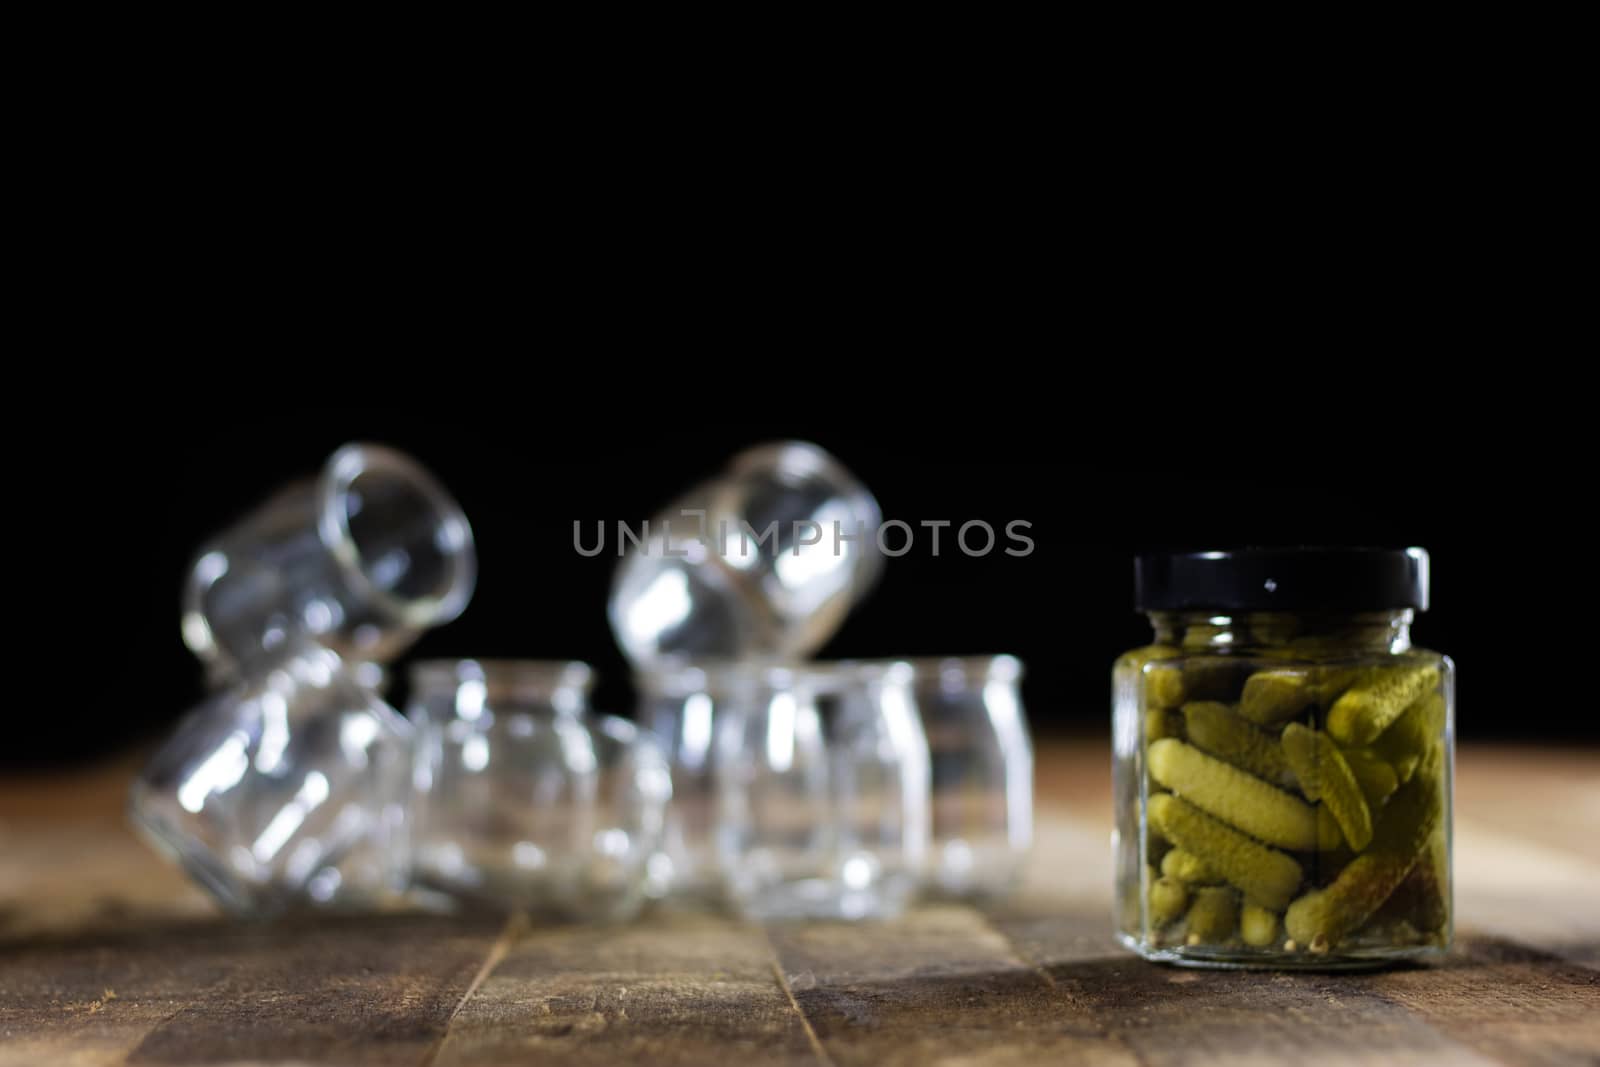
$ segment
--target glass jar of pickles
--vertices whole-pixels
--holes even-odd
[[[1147,959],[1191,965],[1322,969],[1364,966],[1441,954],[1451,937],[1451,784],[1453,753],[1454,667],[1449,657],[1411,645],[1413,614],[1428,607],[1428,556],[1422,549],[1256,549],[1239,551],[1149,555],[1136,561],[1136,601],[1155,629],[1153,643],[1120,656],[1113,670],[1115,849],[1118,936]]]

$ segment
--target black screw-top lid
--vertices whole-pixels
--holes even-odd
[[[1393,549],[1308,547],[1304,548],[1255,548],[1227,551],[1145,554],[1135,559],[1135,607],[1141,611],[1225,610],[1271,612],[1354,612],[1428,608],[1429,556],[1422,548]]]

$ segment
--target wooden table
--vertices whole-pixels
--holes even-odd
[[[70,777],[0,784],[0,1065],[241,1062],[454,1064],[643,1062],[707,1065],[1085,1062],[1094,1064],[1400,1062],[1600,1064],[1600,752],[1467,747],[1460,753],[1457,808],[1457,949],[1440,965],[1359,975],[1204,972],[1144,964],[1109,937],[1109,751],[1103,738],[1041,747],[1038,847],[1023,892],[1002,907],[926,906],[893,924],[753,926],[706,914],[661,914],[622,928],[534,927],[520,919],[390,915],[263,926],[220,919],[205,898],[125,831],[120,813],[130,763]]]

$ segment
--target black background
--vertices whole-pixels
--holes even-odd
[[[178,590],[194,548],[284,482],[314,473],[328,453],[347,440],[380,441],[413,454],[454,492],[475,528],[481,569],[475,599],[457,622],[426,635],[406,658],[462,655],[584,659],[600,672],[596,704],[628,713],[627,668],[609,633],[605,610],[619,519],[635,527],[749,444],[793,436],[817,441],[845,462],[876,494],[886,515],[918,528],[913,551],[888,561],[878,586],[821,654],[828,657],[1014,652],[1026,663],[1025,701],[1037,733],[1105,729],[1110,663],[1119,652],[1147,641],[1148,625],[1132,608],[1131,558],[1139,550],[1273,544],[1422,545],[1432,554],[1433,608],[1414,627],[1417,643],[1452,654],[1460,670],[1459,730],[1464,738],[1576,739],[1597,737],[1592,698],[1566,684],[1580,649],[1557,617],[1574,595],[1557,577],[1568,563],[1538,532],[1559,474],[1550,468],[1365,450],[1320,456],[1277,447],[1279,426],[1222,438],[1141,432],[1128,441],[1091,434],[1069,441],[1053,426],[973,425],[941,416],[833,430],[812,421],[704,425],[684,418],[623,427],[583,411],[541,415],[548,402],[517,414],[483,413],[305,411],[209,420],[200,433],[174,422],[101,422],[92,459],[73,462],[49,506],[55,522],[26,605],[49,695],[13,709],[14,743],[0,747],[0,761],[12,766],[66,765],[152,741],[204,693],[201,669],[178,637]],[[993,554],[972,559],[955,548],[954,529],[972,518],[988,521],[1001,535]],[[1032,556],[1005,556],[1004,525],[1018,519],[1031,522]],[[607,525],[608,552],[584,559],[573,548],[574,519],[592,545],[596,519]],[[923,520],[949,520],[937,557]]]

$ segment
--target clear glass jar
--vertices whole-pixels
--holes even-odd
[[[815,445],[787,441],[741,452],[721,476],[692,490],[648,524],[648,537],[628,549],[616,572],[609,600],[609,618],[619,646],[637,667],[675,657],[702,659],[797,658],[813,653],[838,629],[847,613],[877,579],[883,557],[878,545],[879,507],[870,492],[833,457]]]
[[[730,701],[737,706],[742,670],[676,661],[636,672],[635,683],[639,698],[638,721],[662,743],[671,770],[672,788],[654,894],[683,900],[718,901],[723,893],[716,838],[717,798],[714,771],[714,740],[716,727],[729,712]]]
[[[659,849],[671,779],[655,741],[623,720],[586,711],[591,672],[584,664],[523,661],[424,662],[412,668],[409,711],[418,731],[414,769],[413,880],[418,888],[443,892],[464,901],[583,919],[618,920],[635,915],[646,899],[650,861]]]
[[[162,851],[176,858],[194,878],[232,912],[263,915],[306,907],[365,907],[398,899],[407,877],[406,830],[412,730],[404,718],[355,680],[334,652],[302,641],[278,650],[246,679],[191,712],[130,788],[130,815],[136,827]]]
[[[915,700],[931,752],[932,821],[933,849],[928,878],[933,890],[948,896],[999,895],[1010,890],[1019,877],[1032,840],[1033,751],[1019,693],[1023,669],[1018,659],[1008,656],[912,660]]]
[[[209,679],[224,685],[265,655],[302,634],[334,649],[349,663],[391,661],[425,630],[452,620],[465,608],[475,584],[476,560],[472,531],[459,507],[430,474],[401,453],[375,445],[349,444],[334,453],[317,476],[286,487],[245,518],[203,546],[189,570],[183,596],[182,634],[187,645],[206,664]]]
[[[1421,550],[1301,549],[1141,556],[1137,566],[1138,604],[1154,624],[1154,642],[1119,657],[1113,673],[1115,848],[1119,937],[1147,959],[1193,965],[1323,969],[1366,966],[1443,954],[1451,940],[1451,814],[1455,672],[1450,658],[1411,645],[1413,613],[1427,607],[1427,555]]]
[[[726,683],[728,713],[716,725],[714,768],[717,793],[718,864],[731,902],[751,919],[842,918],[889,918],[901,912],[919,888],[926,863],[930,830],[928,749],[911,689],[912,670],[904,663],[873,665],[838,663],[787,667],[759,666],[725,668],[738,676]]]

